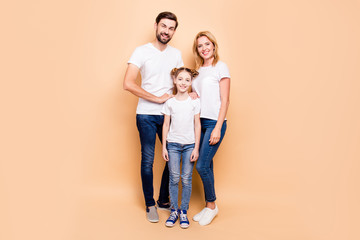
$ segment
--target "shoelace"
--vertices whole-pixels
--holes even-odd
[[[187,216],[187,214],[180,214],[180,220],[183,221],[188,221]]]
[[[177,217],[178,216],[176,211],[172,211],[174,212],[171,212],[169,219],[170,217],[170,220],[174,221]]]

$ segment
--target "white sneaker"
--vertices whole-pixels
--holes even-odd
[[[206,212],[205,210],[204,213],[199,222],[200,225],[204,226],[210,224],[214,218],[218,213],[218,209],[216,204],[215,209],[206,208]]]
[[[205,212],[207,208],[203,208],[205,209],[201,209],[203,210],[201,211],[195,215],[193,216],[193,220],[197,222],[200,221],[201,218]]]

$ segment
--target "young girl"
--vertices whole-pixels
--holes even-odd
[[[192,175],[194,163],[197,159],[199,155],[200,133],[201,129],[200,120],[200,99],[192,100],[188,94],[193,78],[197,76],[199,72],[186,68],[182,67],[180,68],[175,68],[170,72],[173,79],[176,91],[175,96],[167,101],[164,105],[162,111],[164,115],[163,134],[163,148],[162,155],[165,161],[168,161],[170,177],[169,187],[171,208],[171,213],[165,224],[168,227],[172,227],[180,216],[180,225],[183,229],[189,227],[189,221],[187,217],[187,211],[189,207],[192,185]],[[182,157],[182,171],[181,175],[182,185],[182,195],[180,209],[178,205],[178,188],[180,177],[180,163]]]

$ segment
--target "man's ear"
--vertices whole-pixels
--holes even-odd
[[[155,31],[157,28],[157,23],[155,21],[154,26]]]

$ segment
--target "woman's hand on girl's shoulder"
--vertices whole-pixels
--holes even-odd
[[[192,100],[194,100],[200,97],[198,95],[196,92],[190,92],[189,95]]]

